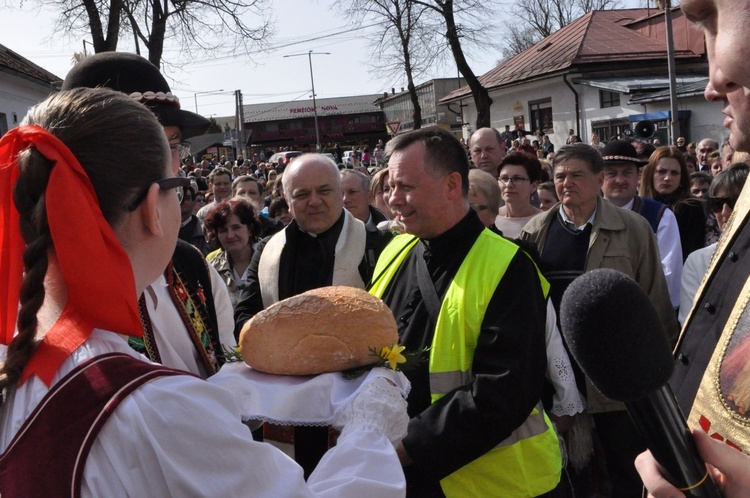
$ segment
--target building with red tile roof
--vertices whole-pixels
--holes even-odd
[[[621,135],[637,121],[652,119],[658,125],[657,136],[666,144],[669,116],[669,97],[642,98],[651,93],[663,94],[669,86],[664,12],[656,9],[623,9],[590,12],[481,76],[478,80],[489,90],[493,103],[491,109],[492,126],[501,129],[506,125],[518,125],[531,132],[548,134],[557,147],[564,144],[570,128],[586,142],[594,130],[605,140]],[[680,135],[697,139],[722,133],[719,108],[704,101],[694,91],[680,90],[694,87],[704,81],[708,73],[703,35],[692,27],[676,7],[672,12],[678,94],[682,93],[679,109]],[[468,135],[474,126],[476,112],[468,86],[463,86],[440,100],[454,107],[463,106],[464,135]]]

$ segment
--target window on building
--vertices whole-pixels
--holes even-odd
[[[600,107],[605,108],[619,106],[620,104],[620,94],[616,92],[612,92],[605,90],[599,90],[600,98]]]
[[[4,135],[8,131],[8,126],[7,117],[5,113],[0,113],[0,136]]]
[[[549,134],[554,132],[551,98],[538,100],[529,102],[529,107],[531,119],[531,129],[527,131],[535,132],[540,131],[544,134]]]
[[[631,128],[631,126],[627,118],[623,119],[601,121],[592,123],[592,132],[596,132],[598,134],[600,142],[605,143],[613,139],[621,139],[625,137],[624,131]]]

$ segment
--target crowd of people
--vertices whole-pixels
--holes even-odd
[[[468,187],[466,194],[451,199],[440,220],[447,231],[434,233],[434,227],[410,226],[409,219],[439,208],[439,194],[415,208],[408,185],[417,179],[400,180],[398,139],[386,144],[388,167],[349,169],[319,154],[305,154],[275,168],[241,160],[212,167],[207,160],[186,175],[191,182],[183,198],[181,238],[201,250],[228,290],[234,316],[235,339],[247,319],[276,301],[324,285],[370,286],[390,305],[399,323],[402,342],[415,350],[430,345],[432,334],[412,336],[410,325],[421,308],[415,305],[424,293],[416,273],[390,274],[401,266],[402,257],[424,247],[431,258],[456,257],[452,265],[436,264],[429,272],[438,290],[437,299],[445,299],[460,262],[459,241],[482,225],[504,240],[514,240],[534,262],[549,285],[541,311],[527,311],[524,321],[546,316],[542,327],[546,368],[516,385],[531,391],[560,437],[568,465],[560,470],[559,483],[533,493],[554,496],[636,496],[643,485],[632,463],[645,448],[621,405],[599,395],[568,355],[559,332],[558,316],[563,292],[576,276],[599,267],[615,268],[635,278],[651,298],[672,346],[706,271],[721,228],[726,224],[749,166],[724,160],[710,162],[712,139],[701,140],[698,147],[660,146],[638,141],[612,140],[602,144],[595,132],[586,145],[574,133],[556,153],[550,142],[540,160],[540,144],[509,149],[501,131],[484,127],[454,149],[467,165],[466,177],[457,182]],[[409,496],[435,496],[458,467],[454,464],[439,472],[442,464],[425,455],[441,448],[415,443],[422,430],[451,442],[445,427],[420,429],[422,418],[401,445]],[[327,428],[294,427],[294,454],[308,478],[331,445]],[[417,286],[412,291],[378,283],[383,258],[397,262],[385,275]],[[426,129],[417,140],[429,152],[435,141],[450,151],[440,130]],[[440,319],[425,308],[416,328],[421,334]],[[414,393],[410,398],[410,416],[439,410],[428,403],[419,405]],[[205,191],[198,190],[203,167],[209,168]],[[213,201],[202,206],[194,202],[197,195],[212,195]],[[691,151],[696,165],[706,164],[703,170],[689,174]],[[476,228],[457,229],[476,216]],[[533,378],[542,383],[542,390],[525,384]],[[399,245],[403,231],[411,239]],[[445,256],[439,256],[442,243],[447,243]],[[413,385],[419,385],[420,377],[410,375]],[[263,439],[263,429],[255,432],[256,439]],[[469,211],[458,209],[466,200]],[[476,490],[495,492],[478,485]],[[587,442],[592,449],[579,450]],[[411,158],[407,164],[425,160]]]
[[[521,129],[480,128],[463,142],[439,126],[412,131],[354,153],[352,170],[323,154],[309,153],[271,165],[255,157],[248,161],[204,160],[194,167],[179,164],[179,143],[209,127],[205,119],[181,109],[158,69],[139,56],[113,53],[94,56],[73,68],[59,92],[32,109],[22,124],[0,140],[0,218],[3,359],[0,375],[0,492],[8,496],[56,496],[64,489],[81,496],[201,496],[210,494],[273,496],[609,496],[640,497],[644,486],[656,497],[681,495],[662,472],[621,404],[600,393],[569,354],[559,331],[562,295],[576,278],[598,268],[616,269],[638,282],[653,306],[666,339],[675,349],[675,370],[671,383],[711,474],[726,496],[747,496],[750,465],[748,422],[750,386],[746,321],[750,203],[743,191],[750,170],[746,64],[717,56],[716,46],[742,40],[743,26],[736,16],[722,15],[719,22],[703,23],[712,71],[706,98],[726,103],[731,138],[722,145],[708,137],[693,144],[600,139],[595,132],[585,144],[573,130],[557,150],[546,135],[532,141]],[[391,382],[369,383],[333,423],[341,433],[334,443],[329,427],[300,425],[293,428],[293,461],[266,442],[265,428],[249,431],[234,394],[215,385],[245,323],[257,313],[286,298],[330,284],[363,288],[384,301],[393,313],[402,347],[423,357],[405,376],[411,386],[407,396]],[[700,20],[703,11],[683,2],[690,19]],[[59,469],[37,464],[56,459]]]

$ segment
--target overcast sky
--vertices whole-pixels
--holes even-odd
[[[276,23],[272,44],[276,49],[268,53],[253,54],[252,59],[244,54],[212,60],[209,55],[184,64],[162,67],[169,79],[172,90],[180,99],[183,107],[195,111],[196,92],[225,91],[215,95],[197,95],[198,110],[202,115],[226,116],[234,114],[234,90],[242,89],[245,104],[309,99],[311,95],[308,56],[284,58],[284,54],[305,54],[310,50],[317,52],[330,52],[331,55],[313,55],[313,64],[316,94],[318,98],[380,93],[394,86],[398,92],[406,81],[393,83],[368,72],[369,68],[379,66],[379,56],[370,52],[361,28],[346,25],[344,19],[330,8],[331,0],[273,0],[273,13]],[[56,12],[49,7],[36,8],[26,0],[22,9],[8,7],[0,9],[3,19],[3,29],[0,35],[0,43],[64,79],[71,66],[73,53],[83,51],[82,38],[65,39],[62,35],[53,35]],[[470,63],[476,74],[481,75],[494,67],[501,54],[480,54]],[[166,47],[163,60],[169,61],[179,57],[179,47]],[[456,77],[455,66],[451,65],[430,77]],[[624,0],[623,5],[635,5],[640,0]],[[498,24],[508,15],[498,11]]]

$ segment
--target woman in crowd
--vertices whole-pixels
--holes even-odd
[[[540,207],[541,211],[547,211],[556,204],[559,200],[557,196],[553,181],[549,181],[538,184],[537,191],[539,197],[540,203]]]
[[[398,395],[388,384],[368,385],[342,413],[348,417],[338,444],[305,483],[301,468],[272,446],[252,441],[250,431],[242,424],[238,404],[231,392],[196,377],[150,363],[128,346],[127,337],[143,335],[137,304],[139,294],[162,274],[173,253],[180,222],[180,197],[189,180],[172,175],[170,151],[163,129],[149,109],[124,94],[104,89],[78,89],[55,94],[31,110],[22,125],[6,133],[0,143],[0,290],[4,297],[0,305],[0,390],[3,396],[0,417],[0,493],[4,496],[283,496],[342,495],[403,496],[405,483],[396,453],[384,430],[404,409],[378,405],[379,415],[358,406]]]
[[[744,163],[733,163],[728,170],[720,172],[712,181],[706,196],[709,201],[709,205],[716,218],[719,230],[722,230],[727,223],[747,179],[750,167]],[[690,254],[685,262],[681,279],[680,300],[678,319],[682,326],[692,306],[696,292],[705,275],[717,243],[714,243]]]
[[[210,210],[204,222],[205,227],[218,242],[220,251],[210,262],[221,276],[228,288],[233,308],[241,298],[247,282],[249,267],[262,227],[256,216],[255,208],[249,201],[241,197],[235,197],[229,200],[219,203]]]
[[[384,168],[376,172],[371,178],[370,191],[370,204],[371,204],[385,214],[389,219],[393,219],[393,214],[388,204],[388,199],[390,195],[390,187],[388,183],[388,169]]]
[[[592,132],[590,138],[590,145],[598,149],[603,149],[605,145],[601,143],[600,140],[598,133],[594,132]]]
[[[514,239],[519,236],[522,228],[530,219],[541,211],[531,204],[531,197],[535,192],[542,175],[540,162],[535,158],[522,153],[512,153],[503,158],[499,166],[499,175],[498,180],[505,205],[501,207],[495,221],[495,225],[506,237]]]
[[[485,226],[499,234],[502,235],[495,225],[494,222],[500,206],[500,190],[498,183],[492,175],[479,169],[471,169],[469,172],[469,203],[471,208],[475,211],[482,222]]]
[[[285,199],[282,197],[271,200],[268,210],[269,217],[277,221],[281,221],[285,226],[289,224],[292,220],[291,214],[289,211],[289,207]]]
[[[723,169],[723,164],[721,155],[718,151],[714,151],[707,156],[707,161],[711,175],[714,176],[718,175]]]
[[[673,210],[678,224],[684,261],[691,252],[706,246],[707,222],[705,208],[702,201],[690,195],[690,181],[684,156],[676,147],[666,146],[657,149],[651,156],[642,173],[640,188],[640,195],[662,202]]]

